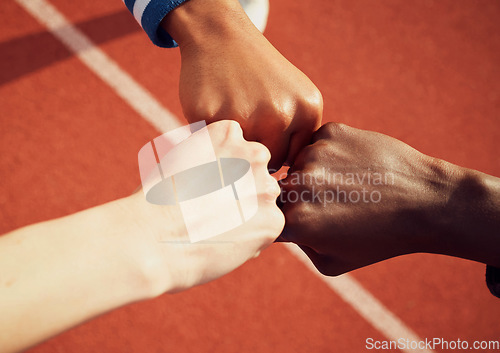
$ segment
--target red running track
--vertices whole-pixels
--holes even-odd
[[[500,177],[498,146],[500,135],[500,3],[492,1],[434,1],[408,2],[401,0],[312,1],[272,0],[266,36],[288,59],[307,74],[322,91],[325,102],[324,121],[339,121],[361,128],[375,130],[397,137],[427,154]],[[24,225],[69,214],[129,194],[139,183],[137,152],[144,143],[159,134],[81,62],[46,29],[13,0],[1,1],[0,48],[0,152],[0,234]],[[386,339],[280,244],[275,244],[258,258],[220,280],[189,291],[122,308],[72,329],[29,351],[35,353],[56,352],[241,352],[364,352],[366,338]],[[442,256],[416,254],[386,261],[351,273],[356,279],[421,338],[439,337],[448,340],[500,340],[500,301],[491,296],[484,285],[484,265]],[[120,1],[86,2],[49,1],[169,110],[181,117],[177,91],[180,62],[178,49],[165,50],[153,47]]]

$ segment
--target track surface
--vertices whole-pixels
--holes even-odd
[[[498,146],[500,133],[500,2],[491,1],[460,2],[456,1],[347,1],[317,0],[308,4],[295,0],[272,0],[266,36],[289,60],[305,72],[322,91],[325,102],[324,121],[339,121],[361,128],[375,130],[398,138],[428,154],[500,177]],[[160,134],[15,1],[7,0],[0,2],[0,113],[0,234],[31,223],[62,216],[127,195],[139,184],[137,153],[143,144]],[[124,307],[73,329],[34,348],[29,352],[232,352],[364,352],[366,338],[385,340],[384,334],[373,327],[280,244],[275,244],[258,258],[220,280],[190,291]],[[500,340],[500,301],[491,296],[484,285],[484,265],[441,256],[419,254],[388,260],[350,274],[421,338],[455,340]],[[51,0],[52,4],[159,101],[176,115],[182,116],[177,90],[180,61],[178,49],[166,50],[153,47],[120,1],[79,2]]]

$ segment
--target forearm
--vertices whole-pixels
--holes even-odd
[[[433,252],[437,252],[477,261],[500,268],[500,179],[483,173],[459,167],[446,163],[448,167],[444,174],[454,180],[448,194],[446,203],[441,212],[435,213],[440,218],[436,221],[439,239],[436,243],[438,248]]]
[[[141,191],[128,197],[66,217],[26,227],[2,236],[0,242],[0,353],[16,351],[27,348],[93,317],[129,303],[191,288],[218,278],[233,270],[271,244],[283,227],[284,219],[275,202],[279,189],[276,181],[268,174],[267,167],[270,157],[269,151],[261,144],[245,141],[240,127],[236,122],[222,121],[208,125],[211,143],[219,158],[238,158],[249,161],[253,175],[253,182],[246,187],[256,188],[255,198],[258,202],[257,213],[241,225],[217,235],[219,240],[191,243],[180,204],[159,206],[148,202]],[[212,215],[202,212],[194,222],[201,227],[212,224]],[[198,133],[184,143],[197,140]],[[225,208],[216,211],[225,214]]]
[[[212,40],[220,41],[233,36],[237,33],[244,33],[248,36],[256,35],[262,36],[245,14],[243,9],[237,0],[215,0],[211,1],[201,0],[189,0],[168,14],[161,23],[161,27],[167,31],[182,48],[187,45],[194,44],[201,44],[205,43],[209,45]]]
[[[132,246],[131,231],[141,232],[130,221],[126,198],[62,218],[25,227],[0,237],[0,352],[16,351],[29,347],[80,323],[108,311],[129,303],[150,297],[152,292],[150,282],[143,272]]]

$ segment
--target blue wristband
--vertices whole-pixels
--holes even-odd
[[[160,27],[160,24],[163,19],[168,13],[187,0],[124,0],[125,5],[134,16],[154,44],[161,47],[174,47],[178,45],[169,34],[164,29]]]

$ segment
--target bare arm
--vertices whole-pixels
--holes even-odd
[[[14,352],[36,344],[47,338],[100,314],[126,304],[153,296],[152,284],[147,277],[143,261],[133,247],[137,240],[133,233],[139,235],[144,233],[138,226],[122,220],[132,219],[134,209],[133,200],[129,198],[116,201],[62,218],[28,226],[9,233],[0,238],[0,313],[0,352]]]
[[[181,240],[187,237],[179,205],[159,206],[148,203],[142,193],[140,193],[62,218],[25,227],[0,237],[0,352],[13,352],[25,349],[91,318],[129,303],[154,297],[164,293],[178,292],[215,279],[233,270],[271,244],[283,228],[284,218],[275,202],[279,189],[277,183],[268,173],[266,167],[270,157],[269,152],[263,145],[243,140],[241,129],[237,123],[225,121],[212,124],[208,127],[217,156],[246,159],[253,170],[258,207],[257,213],[245,223],[220,235],[223,239],[232,241],[198,243],[192,244]],[[208,219],[198,217],[198,221],[202,226]]]

